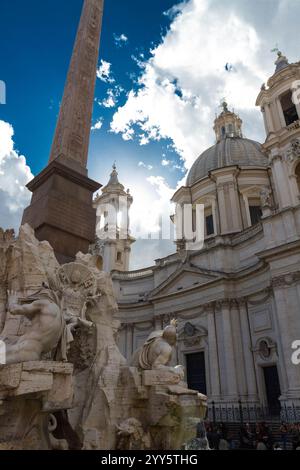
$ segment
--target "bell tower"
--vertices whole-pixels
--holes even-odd
[[[104,271],[109,272],[113,270],[124,271],[128,271],[130,258],[131,246],[136,240],[130,234],[129,223],[130,225],[129,212],[133,199],[128,189],[126,192],[124,186],[119,182],[117,169],[114,163],[108,184],[102,188],[102,193],[95,198],[94,205],[97,215],[96,222],[96,242],[94,251],[102,257]]]
[[[277,55],[275,72],[268,80],[267,85],[263,85],[257,99],[256,105],[260,107],[263,114],[264,122],[266,133],[266,140],[263,147],[268,156],[274,182],[277,199],[278,209],[299,205],[300,183],[300,62],[290,64],[287,58],[279,51]]]

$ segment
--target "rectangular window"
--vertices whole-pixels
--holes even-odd
[[[266,395],[269,410],[272,414],[276,415],[280,414],[281,405],[280,404],[279,398],[281,394],[280,384],[279,379],[277,367],[276,365],[272,366],[263,367]]]
[[[199,391],[201,393],[206,395],[207,391],[206,384],[205,359],[204,352],[199,352],[186,355],[186,362],[187,382],[190,389]]]
[[[251,222],[252,225],[254,225],[260,222],[262,215],[262,211],[260,206],[256,205],[250,205],[249,207]]]
[[[206,228],[206,234],[207,236],[215,234],[214,233],[214,225],[213,216],[212,214],[205,216]]]

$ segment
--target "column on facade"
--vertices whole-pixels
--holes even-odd
[[[268,130],[269,132],[273,132],[275,131],[274,126],[272,114],[270,108],[270,103],[267,103],[265,106],[266,119],[267,123]]]
[[[130,360],[133,353],[133,324],[129,323],[126,326],[126,354],[127,360]]]
[[[266,117],[266,112],[264,107],[261,107],[261,111],[263,116],[264,125],[266,134],[267,136],[269,132],[268,125]]]
[[[228,231],[228,225],[226,209],[225,196],[224,186],[223,184],[219,184],[217,185],[218,203],[219,208],[220,224],[220,228],[221,234],[229,232]]]
[[[243,196],[244,205],[246,213],[247,222],[247,226],[250,227],[252,224],[251,220],[251,216],[249,206],[248,195],[244,193]]]
[[[278,121],[278,129],[286,127],[286,123],[283,112],[281,104],[279,99],[277,98],[275,101],[277,109]]]
[[[245,365],[243,351],[244,346],[242,341],[241,330],[240,318],[238,304],[237,300],[230,300],[230,311],[232,334],[233,338],[235,358],[237,367],[236,368],[237,387],[238,389],[239,395],[244,397],[247,393],[247,386]]]
[[[236,366],[233,335],[231,318],[230,305],[230,301],[221,302],[222,313],[223,335],[224,341],[225,361],[226,365],[227,387],[227,394],[229,398],[237,399],[238,394],[237,377],[236,370]]]
[[[252,351],[252,347],[253,347],[251,338],[250,327],[248,317],[247,305],[246,300],[239,300],[239,308],[241,329],[241,333],[243,348],[243,352],[245,368],[245,373],[247,385],[247,394],[249,400],[258,400],[257,384],[255,370],[254,360]]]
[[[242,230],[241,220],[240,207],[239,203],[237,190],[235,182],[230,182],[229,185],[229,196],[232,220],[232,225],[231,230],[234,231],[238,231]]]
[[[216,199],[214,196],[211,200],[212,213],[213,217],[214,229],[214,234],[219,234],[220,230],[220,222],[217,213],[217,208]]]
[[[296,174],[290,174],[289,177],[291,188],[291,193],[292,197],[293,205],[298,205],[300,201],[299,200],[299,192],[298,179]]]
[[[124,250],[124,271],[129,271],[130,257],[131,250],[130,246],[126,246]]]
[[[178,203],[176,204],[175,217],[175,235],[177,247],[177,251],[179,251],[185,247],[184,238],[185,238],[184,227],[184,204],[182,203]]]
[[[290,281],[289,276],[293,275],[287,275],[275,280],[274,291],[274,295],[276,306],[278,325],[280,333],[284,364],[288,383],[286,393],[287,398],[296,399],[300,400],[300,365],[293,364],[292,359],[292,355],[294,351],[292,347],[293,342],[300,339],[299,304],[300,306],[300,288],[295,285],[287,285]]]
[[[209,364],[210,375],[211,393],[210,399],[214,400],[219,399],[221,391],[220,386],[220,368],[218,355],[217,340],[214,305],[210,303],[207,307],[207,318],[208,340]]]
[[[116,256],[116,242],[114,241],[107,240],[105,247],[103,251],[103,270],[106,272],[110,272],[115,267],[114,264]]]
[[[285,207],[292,206],[292,200],[290,190],[290,184],[289,180],[286,166],[282,159],[283,158],[279,155],[273,157],[272,162],[272,171],[276,187],[276,191],[280,206],[280,209]]]

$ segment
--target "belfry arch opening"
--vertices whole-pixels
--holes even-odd
[[[280,99],[281,104],[285,122],[287,126],[298,120],[299,118],[296,107],[292,100],[292,93],[289,89],[289,91],[282,95]]]

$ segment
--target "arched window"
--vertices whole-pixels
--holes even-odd
[[[118,251],[117,254],[117,262],[122,262],[122,252]]]
[[[296,168],[295,171],[296,176],[297,180],[297,183],[299,192],[300,194],[300,163],[299,163]]]
[[[287,126],[291,124],[299,119],[296,107],[292,100],[292,93],[289,89],[289,91],[283,95],[280,99],[281,104],[285,120]]]

